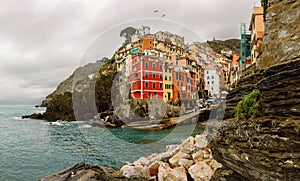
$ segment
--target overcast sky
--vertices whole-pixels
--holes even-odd
[[[101,40],[101,45],[97,44],[97,48],[102,50],[96,56],[110,56],[123,40],[117,35],[121,29],[127,26],[138,26],[143,24],[151,26],[151,34],[160,29],[172,31],[186,37],[186,41],[192,41],[186,33],[185,27],[203,40],[239,38],[239,26],[241,22],[249,23],[255,0],[149,0],[25,0],[0,0],[0,104],[2,100],[39,100],[46,96],[54,90],[58,84],[69,76],[75,68],[89,61],[93,62],[97,58],[91,57],[84,61],[80,59],[95,42]],[[159,9],[157,13],[152,12]],[[160,17],[165,13],[165,17]]]

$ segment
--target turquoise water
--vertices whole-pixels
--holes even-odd
[[[26,119],[22,120],[20,116],[37,112],[43,112],[44,108],[35,108],[32,106],[0,106],[0,180],[8,180],[25,181],[32,180],[67,167],[81,161],[102,166],[110,166],[118,168],[127,162],[131,162],[142,156],[146,156],[152,153],[164,151],[167,144],[175,144],[185,139],[191,134],[189,130],[194,130],[194,126],[182,126],[173,130],[151,131],[143,131],[132,129],[109,129],[96,127],[92,127],[84,122],[78,122],[62,125],[56,125],[50,126],[47,121]],[[197,126],[195,130],[200,133],[203,129],[203,126]]]

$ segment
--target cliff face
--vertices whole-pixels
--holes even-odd
[[[269,0],[269,7],[267,12],[266,35],[263,45],[264,52],[257,62],[258,69],[251,75],[242,77],[237,88],[230,92],[227,97],[225,117],[229,120],[225,120],[218,133],[210,144],[215,159],[224,165],[223,170],[219,170],[215,175],[216,180],[222,178],[230,180],[300,180],[300,93],[299,84],[300,86],[299,29],[300,1],[288,0]],[[246,95],[250,93],[254,89],[259,89],[261,93],[261,114],[259,118],[236,122],[234,118],[234,109],[239,101]]]
[[[224,166],[223,172],[227,171],[227,173],[222,175],[229,180],[300,180],[300,136],[300,124],[299,119],[286,118],[263,117],[243,122],[236,122],[234,119],[225,121],[219,132],[210,145],[213,153],[213,157]],[[222,172],[222,169],[217,172]]]

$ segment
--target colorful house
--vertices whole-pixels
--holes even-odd
[[[132,71],[129,80],[130,80],[131,88],[131,95],[136,99],[163,99],[163,92],[164,87],[163,82],[164,81],[163,76],[164,78],[163,71],[163,61],[162,57],[157,56],[153,55],[146,55],[142,56],[137,56],[133,57],[132,62]]]

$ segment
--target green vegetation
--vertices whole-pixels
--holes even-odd
[[[238,104],[235,110],[235,115],[238,120],[243,119],[247,119],[254,116],[258,116],[260,112],[260,96],[261,94],[259,90],[257,89],[256,89],[242,99]]]
[[[218,53],[221,53],[222,50],[227,50],[225,51],[232,50],[233,52],[234,53],[239,54],[240,50],[240,40],[238,39],[229,39],[224,41],[220,40],[217,40],[207,41],[208,45],[215,51]]]

